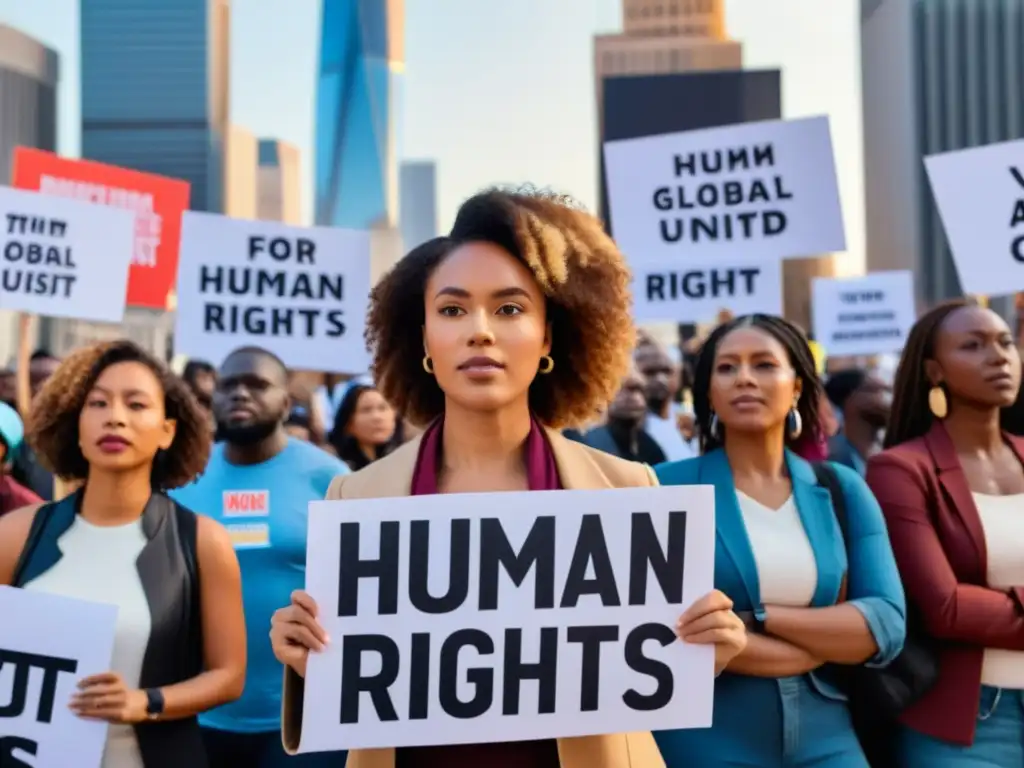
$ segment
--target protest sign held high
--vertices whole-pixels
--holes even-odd
[[[845,250],[845,238],[827,117],[796,120],[755,122],[696,131],[609,142],[604,147],[611,223],[614,237],[633,266],[670,269],[704,266],[732,267],[731,260],[740,252],[750,263]]]
[[[85,720],[73,714],[68,707],[78,681],[88,676],[108,671],[112,655],[117,614],[116,606],[93,604],[45,593],[39,593],[3,586],[0,590],[0,685],[0,766],[7,768],[99,768],[108,731],[105,723]]]
[[[0,186],[0,308],[43,315],[115,323],[124,316],[128,272],[134,246],[134,216],[128,211]]]
[[[178,284],[178,302],[175,337],[177,351],[188,356],[218,361],[238,346],[256,345],[275,352],[288,366],[301,369],[349,372],[366,370],[367,356],[363,336],[370,283],[370,242],[368,233],[339,229],[294,227],[271,222],[240,220],[212,214],[189,212],[184,215]]]
[[[924,160],[933,195],[943,223],[962,289],[967,294],[998,296],[1024,291],[1024,139],[929,156]]]
[[[14,187],[130,210],[135,216],[135,244],[128,281],[127,305],[160,310],[167,309],[169,295],[173,289],[177,271],[178,249],[182,213],[189,207],[190,185],[184,181],[87,160],[72,159],[34,148],[16,147],[14,155]]]
[[[727,267],[702,268],[696,265],[670,270],[636,267],[634,274],[634,312],[637,321],[659,321],[667,318],[680,322],[704,322],[723,309],[739,314],[748,313],[782,314],[782,264],[778,260],[744,264],[734,261]]]
[[[815,338],[832,357],[882,354],[901,351],[916,317],[916,307],[912,273],[908,271],[875,272],[864,277],[837,279],[820,277],[814,280],[812,288],[812,312]]]
[[[678,642],[674,624],[688,606],[713,588],[714,496],[710,487],[486,494],[312,503],[308,536],[307,589],[321,607],[320,618],[333,642],[309,660],[300,751],[474,743],[565,737],[710,725],[713,686],[713,650]]]

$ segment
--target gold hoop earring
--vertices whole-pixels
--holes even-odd
[[[802,417],[795,405],[787,415],[786,423],[788,436],[790,440],[795,441],[801,436],[803,427],[802,421]]]
[[[435,374],[434,373],[434,368],[432,360],[429,356],[425,356],[422,360],[422,366],[425,372],[431,375]]]
[[[948,414],[948,399],[944,390],[941,386],[935,385],[929,390],[928,397],[928,403],[929,409],[934,417],[941,420],[945,418]]]
[[[540,358],[540,365],[537,371],[541,374],[548,374],[552,372],[555,366],[553,358],[548,355],[546,355]]]

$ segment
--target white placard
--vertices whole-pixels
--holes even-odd
[[[815,339],[831,357],[884,354],[901,351],[916,319],[916,308],[912,271],[890,271],[874,273],[861,277],[839,279],[829,278],[815,278],[812,284],[812,312]]]
[[[219,362],[237,347],[253,345],[274,352],[291,368],[323,371],[356,372],[367,370],[368,356],[363,337],[370,285],[370,236],[368,232],[333,228],[288,226],[281,223],[245,220],[189,211],[183,215],[177,291],[178,299],[175,330],[175,349],[183,355]]]
[[[114,323],[120,322],[124,315],[129,269],[135,248],[135,214],[131,211],[18,189],[0,186],[0,252],[3,256],[0,271],[0,308],[46,316]]]
[[[36,766],[48,768],[98,768],[102,759],[107,733],[107,723],[78,718],[68,707],[78,682],[83,678],[110,670],[118,609],[112,605],[92,603],[50,594],[0,586],[0,706],[0,766]]]
[[[924,162],[934,198],[943,223],[963,292],[967,294],[997,296],[1012,294],[1024,289],[1024,139],[925,157]]]
[[[729,266],[703,268],[686,265],[676,269],[667,269],[635,266],[633,275],[634,317],[639,321],[708,322],[724,309],[737,315],[755,313],[778,315],[783,314],[782,275],[782,262],[778,260],[743,263],[733,259]]]
[[[604,148],[612,233],[634,269],[641,267],[666,270],[712,265],[731,267],[742,259],[748,263],[795,257],[805,257],[845,250],[845,238],[828,122],[826,116],[796,120],[755,122],[696,131],[609,142]]]
[[[483,743],[711,726],[714,647],[688,645],[675,638],[674,624],[686,608],[713,588],[714,494],[710,485],[613,490],[443,495],[360,501],[313,502],[310,506],[307,559],[307,589],[316,600],[331,644],[308,661],[300,751]]]

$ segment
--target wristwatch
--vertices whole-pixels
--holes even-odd
[[[165,701],[164,696],[161,690],[157,688],[145,689],[147,700],[147,708],[146,710],[147,718],[151,720],[156,720],[164,713],[165,707]]]

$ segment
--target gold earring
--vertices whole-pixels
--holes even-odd
[[[431,375],[435,374],[432,359],[428,356],[424,356],[422,360],[422,366],[425,372]]]
[[[928,397],[928,405],[930,410],[934,417],[941,420],[945,418],[948,414],[948,400],[944,390],[939,385],[935,385],[929,390]]]
[[[540,358],[540,365],[537,371],[541,374],[548,374],[552,372],[554,368],[554,361],[552,357],[548,355],[546,355]]]

